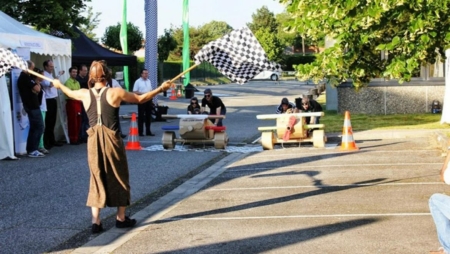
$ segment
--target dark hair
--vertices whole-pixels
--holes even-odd
[[[82,64],[78,66],[78,70],[82,70],[84,66],[85,67],[88,69],[87,65],[86,64]]]
[[[34,71],[40,74],[43,74],[45,72],[43,70],[36,67],[35,66]]]
[[[69,68],[69,73],[73,72],[71,71],[74,70],[78,70],[78,68],[74,66],[73,66]]]
[[[191,101],[194,100],[198,102],[198,101],[197,97],[193,97],[192,96]]]
[[[45,60],[43,63],[43,66],[44,68],[48,66],[49,62],[53,62],[50,58],[49,60]]]
[[[89,73],[89,79],[88,83],[90,87],[93,87],[96,82],[106,83],[110,79],[110,75],[105,61],[93,61],[90,68]]]
[[[35,72],[40,73],[38,74],[42,74],[45,72],[43,70],[36,67],[32,70]],[[32,74],[31,75],[33,79],[39,78],[38,77]]]
[[[144,71],[148,71],[148,70],[144,68],[144,69],[141,70],[140,74],[142,75]]]

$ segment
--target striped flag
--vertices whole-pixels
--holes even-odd
[[[25,70],[29,69],[28,68],[27,63],[20,57],[16,54],[12,52],[9,50],[2,48],[0,48],[0,77],[4,76],[12,67],[16,67]]]
[[[245,83],[261,72],[267,70],[269,70],[281,72],[281,65],[278,64],[269,60],[264,50],[249,28],[245,27],[244,28],[235,30],[228,34],[220,38],[205,45],[194,57],[197,65],[204,61],[207,61],[217,68],[222,74],[226,76],[234,82],[241,84]]]

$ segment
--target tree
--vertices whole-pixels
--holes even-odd
[[[158,39],[158,61],[162,62],[165,61],[169,57],[170,51],[174,50],[177,46],[177,42],[175,40],[172,35],[173,31],[171,29],[169,30],[165,29],[164,31],[164,35],[161,35]]]
[[[286,24],[307,38],[316,39],[326,36],[335,40],[335,44],[317,56],[316,61],[311,64],[299,65],[297,68],[299,76],[304,79],[312,78],[316,80],[327,78],[334,85],[338,85],[342,82],[352,79],[354,87],[359,88],[370,82],[371,78],[380,77],[391,79],[398,79],[399,83],[410,80],[413,75],[421,65],[435,62],[438,55],[445,56],[444,51],[449,45],[450,39],[449,0],[440,1],[386,0],[382,1],[330,0],[321,1],[305,0],[279,0],[287,5],[287,11],[293,15],[294,19]],[[387,58],[381,59],[382,51],[389,53]]]
[[[233,29],[228,23],[221,21],[212,21],[202,26],[202,30],[203,30],[208,33],[211,40],[215,40],[219,38],[232,31]]]
[[[30,1],[14,0],[0,0],[0,10],[12,17],[23,23],[34,27],[38,30],[48,33],[59,31],[71,37],[75,35],[72,29],[71,30],[72,25],[79,26],[87,23],[87,19],[80,14],[86,9],[86,2],[90,2],[90,0],[71,0],[59,1],[37,0]]]
[[[265,51],[270,61],[280,62],[282,60],[282,56],[284,52],[283,47],[283,46],[275,33],[270,32],[270,28],[261,28],[256,32],[255,36],[258,40]]]
[[[93,11],[93,7],[89,6],[87,9],[86,18],[87,22],[86,24],[82,24],[80,25],[79,30],[82,32],[88,37],[93,40],[97,42],[96,33],[95,35],[94,31],[98,26],[100,21],[98,17],[102,14],[99,12],[94,13]]]
[[[292,46],[295,48],[302,48],[303,54],[305,53],[305,46],[314,46],[318,47],[320,46],[324,47],[324,39],[323,37],[316,39],[318,40],[313,40],[309,38],[304,38],[293,28],[286,25],[293,21],[294,19],[293,15],[285,11],[276,15],[276,19],[278,24],[277,35],[280,40],[281,44],[285,46]]]
[[[269,11],[269,9],[265,6],[264,6],[259,9],[257,9],[256,13],[252,14],[252,22],[247,24],[247,25],[251,31],[255,34],[256,32],[262,28],[268,28],[271,33],[275,33],[277,32],[278,24],[273,13]]]
[[[199,27],[189,27],[190,45],[190,57],[192,60],[195,55],[203,46],[212,41],[221,37],[232,30],[232,27],[225,22],[215,21],[211,22]],[[180,28],[175,28],[173,31],[173,36],[178,46],[172,51],[170,55],[172,60],[180,59],[182,54],[183,36],[183,30]]]
[[[295,45],[297,41],[301,40],[301,36],[295,31],[291,29],[289,30],[286,26],[285,24],[291,21],[293,16],[286,12],[284,12],[277,15],[276,16],[277,24],[278,22],[277,32],[281,43],[286,46],[297,46],[299,45]]]
[[[110,48],[122,51],[122,49],[119,38],[121,25],[119,22],[117,25],[107,27],[103,36],[101,40],[104,45]],[[129,22],[127,26],[128,49],[130,54],[131,54],[138,50],[142,48],[143,35],[139,28],[130,22]]]

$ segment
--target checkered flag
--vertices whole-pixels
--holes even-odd
[[[9,50],[2,48],[0,48],[0,77],[1,77],[7,73],[12,67],[17,67],[21,69],[26,70],[28,69],[27,63],[20,57],[16,54],[12,52]]]
[[[274,62],[269,61],[267,56],[264,50],[249,28],[245,27],[244,28],[232,31],[232,32],[220,38],[205,45],[194,57],[197,65],[204,61],[208,61],[218,69],[221,73],[229,78],[234,82],[242,84],[253,78],[256,75],[263,71],[268,70],[277,71],[281,72],[281,66]]]

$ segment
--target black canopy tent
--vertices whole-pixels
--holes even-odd
[[[79,34],[79,37],[72,39],[73,44],[72,53],[72,63],[74,66],[78,66],[82,64],[90,65],[94,60],[105,60],[109,66],[133,66],[137,65],[137,60],[136,56],[120,54],[107,49],[101,46],[97,43],[92,40],[83,33],[77,28],[73,27],[74,31]]]

